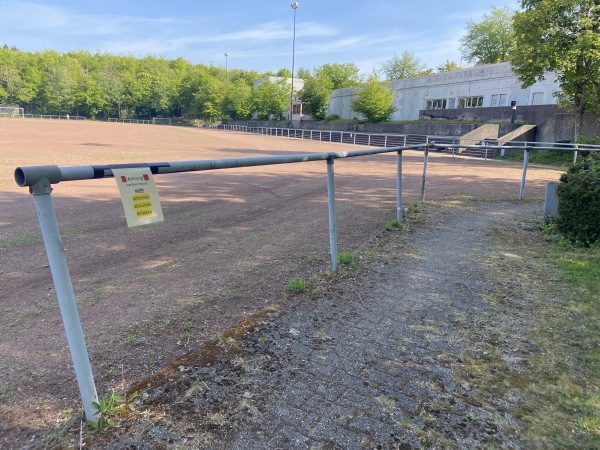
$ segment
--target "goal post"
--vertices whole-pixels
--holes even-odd
[[[24,117],[24,108],[23,108],[16,106],[0,106],[0,117]]]
[[[152,120],[152,124],[163,125],[171,125],[172,123],[171,118],[165,118],[157,117],[153,117]]]

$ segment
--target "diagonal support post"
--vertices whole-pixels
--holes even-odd
[[[79,389],[83,403],[86,419],[90,422],[98,422],[98,411],[96,405],[98,398],[76,302],[57,219],[51,195],[52,188],[50,182],[47,178],[43,178],[30,188],[34,201],[47,254],[58,301]]]

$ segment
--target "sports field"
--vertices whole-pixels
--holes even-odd
[[[285,297],[287,280],[297,276],[305,279],[328,270],[328,242],[326,162],[305,163],[155,176],[165,219],[164,223],[128,229],[114,179],[105,179],[55,184],[53,196],[99,395],[133,384],[258,310]],[[16,166],[53,164],[62,166],[213,159],[349,150],[352,146],[188,128],[111,123],[15,119],[0,119],[0,370],[0,443],[26,441],[38,428],[58,422],[66,410],[80,408],[78,392],[32,198],[25,188],[18,187],[12,178]],[[335,161],[339,251],[352,251],[385,229],[385,223],[395,217],[396,157],[392,154]],[[522,166],[432,154],[427,169],[427,201],[461,198],[517,200]],[[404,204],[420,199],[423,153],[408,151],[404,153]],[[543,203],[546,182],[559,180],[560,171],[529,167],[524,201]],[[459,228],[456,233],[473,232]]]

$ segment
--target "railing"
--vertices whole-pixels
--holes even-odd
[[[22,117],[25,118],[34,118],[45,119],[68,120],[88,120],[85,116],[74,115],[64,114],[66,115],[36,114],[23,114]]]
[[[397,191],[396,212],[398,221],[402,222],[402,156],[404,150],[424,150],[424,159],[421,200],[424,201],[428,157],[430,150],[445,144],[426,143],[342,152],[316,153],[228,159],[90,166],[61,167],[55,166],[40,166],[20,167],[15,170],[15,182],[22,187],[28,187],[33,198],[46,250],[80,392],[88,421],[96,421],[99,413],[97,407],[98,398],[78,311],[72,284],[55,211],[51,196],[52,185],[62,182],[113,177],[113,170],[144,168],[155,174],[162,174],[305,162],[312,161],[327,161],[327,189],[331,269],[334,274],[338,270],[337,236],[334,179],[334,160],[341,158],[354,157],[393,152],[397,152]],[[558,146],[538,147],[527,146],[511,147],[524,150],[524,163],[519,198],[522,200],[530,149],[549,150],[571,150],[575,152],[582,147],[565,147]],[[285,134],[276,134],[290,137],[307,136],[323,136],[323,132],[307,130],[287,130]],[[329,132],[329,139],[339,135],[343,142],[344,132]],[[449,145],[464,147],[473,147],[461,143]],[[483,143],[488,149],[500,148]],[[287,129],[268,129],[281,133]]]
[[[498,145],[498,139],[483,139],[465,138],[458,136],[424,135],[411,134],[371,133],[351,131],[321,130],[269,127],[252,127],[241,125],[233,125],[219,124],[210,126],[211,129],[257,134],[297,139],[313,140],[323,142],[347,144],[360,146],[375,147],[407,146],[430,143],[434,143],[435,148],[439,151],[447,150],[454,156],[461,154],[466,150],[476,150],[486,159],[505,150],[556,150],[595,151],[600,150],[600,146],[596,145],[569,143],[536,142],[528,141],[511,141],[503,145]]]
[[[132,123],[139,124],[152,124],[152,120],[136,119],[116,118],[108,118],[108,122]]]

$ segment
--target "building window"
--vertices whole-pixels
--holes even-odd
[[[482,96],[478,96],[476,97],[463,97],[459,99],[459,108],[471,108],[482,107],[483,105],[483,98]]]
[[[427,110],[446,109],[446,99],[433,99],[431,100],[427,100],[426,103],[426,108]]]

